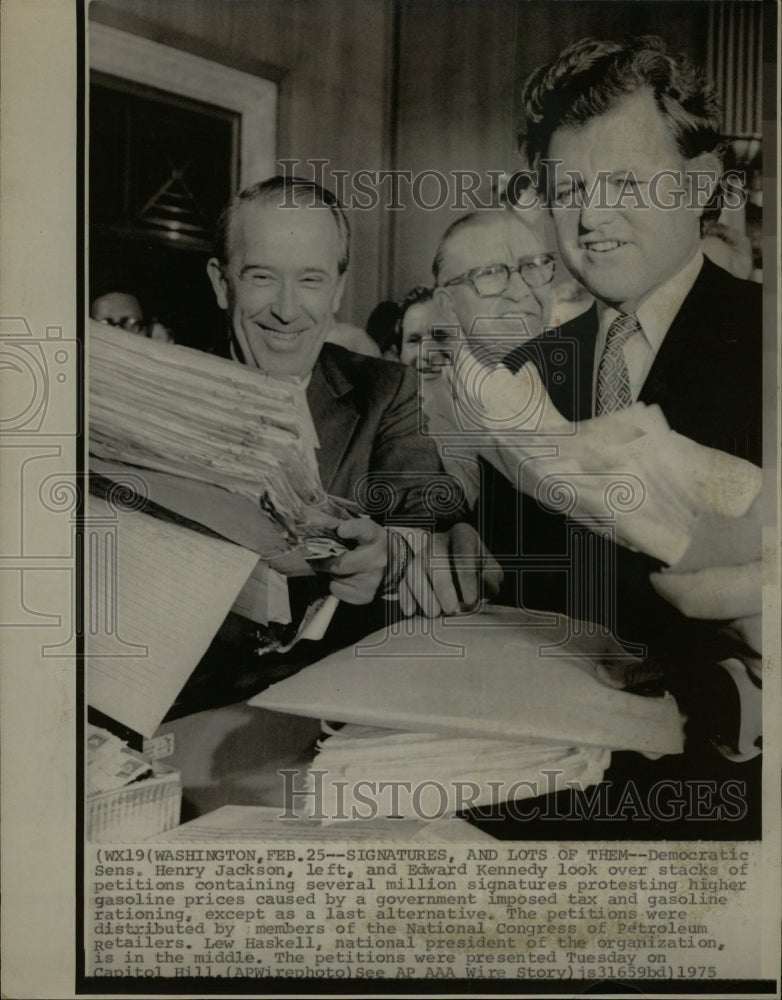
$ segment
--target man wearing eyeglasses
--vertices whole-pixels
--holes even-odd
[[[555,271],[554,257],[548,251],[538,231],[524,221],[520,213],[508,208],[471,213],[455,221],[443,235],[434,259],[435,299],[444,317],[457,324],[474,348],[499,360],[515,346],[538,335],[549,316],[551,304],[551,285]]]
[[[441,239],[433,263],[434,299],[445,322],[450,322],[469,343],[473,353],[488,364],[502,362],[513,350],[537,337],[550,320],[553,304],[554,255],[548,250],[537,213],[526,215],[507,206],[469,213],[452,223]],[[473,507],[475,521],[484,543],[506,572],[498,601],[512,605],[518,604],[517,582],[513,569],[519,551],[522,497],[498,469],[503,463],[493,458],[495,445],[486,439],[480,420],[474,421],[467,401],[452,397],[445,383],[426,386],[430,412],[437,407],[437,420],[429,420],[437,430],[437,441],[444,456],[473,465],[475,486],[467,494]],[[423,351],[436,356],[439,344],[422,345]]]

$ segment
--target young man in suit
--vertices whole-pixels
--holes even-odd
[[[597,300],[592,309],[561,327],[557,338],[540,338],[531,347],[553,401],[566,418],[580,420],[638,402],[659,405],[672,429],[702,444],[762,464],[762,346],[761,291],[757,284],[737,279],[702,256],[700,245],[701,222],[719,190],[720,164],[714,152],[719,140],[719,107],[713,91],[687,61],[670,57],[658,39],[646,37],[622,43],[585,39],[569,47],[550,65],[536,70],[526,84],[523,101],[527,121],[526,154],[547,185],[543,193],[549,204],[564,264]],[[648,642],[659,630],[661,609],[645,573],[632,573],[632,602],[619,586],[620,607],[635,604],[624,638]],[[551,379],[551,353],[557,339],[573,346],[573,363]]]
[[[565,406],[576,406],[576,418],[599,414],[607,404],[600,398],[600,369],[613,321],[626,316],[632,329],[623,335],[622,356],[628,372],[629,401],[658,402],[673,428],[698,441],[760,463],[761,338],[760,287],[735,279],[703,257],[700,247],[701,221],[715,214],[721,167],[715,151],[719,140],[719,105],[703,77],[683,60],[674,60],[656,39],[642,38],[624,44],[584,40],[568,48],[554,63],[533,73],[523,95],[528,126],[524,149],[548,187],[542,192],[550,208],[564,264],[595,297],[596,306],[562,331],[577,338],[579,350],[578,382],[563,389],[558,399]]]
[[[719,106],[704,78],[684,60],[669,56],[658,39],[646,37],[622,42],[580,40],[530,76],[522,100],[526,121],[525,152],[552,216],[563,262],[597,302],[588,312],[516,350],[505,362],[513,371],[532,358],[555,405],[568,420],[582,420],[641,402],[659,405],[671,429],[702,444],[760,464],[762,440],[762,336],[760,287],[737,279],[703,257],[700,248],[700,225],[719,189]],[[666,687],[674,693],[688,718],[688,754],[658,767],[634,758],[608,773],[616,781],[632,776],[648,786],[659,778],[744,780],[747,800],[743,826],[698,825],[701,836],[759,835],[758,764],[729,764],[712,748],[715,743],[747,757],[759,750],[739,728],[738,701],[756,700],[759,677],[760,566],[722,567],[699,574],[661,574],[659,562],[583,531],[573,533],[573,523],[524,495],[521,512],[522,539],[517,561],[523,604],[598,621],[636,651],[644,650],[661,664]],[[646,826],[645,834],[671,836],[682,830],[660,821]],[[562,572],[563,557],[578,554]]]

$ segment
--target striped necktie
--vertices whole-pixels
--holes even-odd
[[[611,413],[629,406],[633,403],[631,392],[629,373],[623,350],[630,338],[641,331],[641,327],[635,314],[627,314],[619,317],[612,322],[608,331],[605,345],[598,369],[596,399],[596,415]]]

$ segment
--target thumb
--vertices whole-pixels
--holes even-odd
[[[346,540],[353,539],[359,544],[370,544],[378,537],[378,533],[383,530],[380,526],[367,517],[354,518],[340,523],[337,529],[337,535],[341,538]]]

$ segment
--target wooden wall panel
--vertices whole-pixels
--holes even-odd
[[[399,98],[396,167],[418,170],[476,170],[484,176],[488,170],[513,171],[520,164],[515,154],[521,86],[531,70],[554,57],[564,47],[584,35],[614,37],[626,34],[659,33],[677,51],[684,51],[699,63],[705,65],[709,4],[644,0],[619,4],[601,0],[402,0],[400,9]],[[394,295],[403,295],[413,284],[430,281],[430,264],[442,231],[463,211],[444,208],[433,213],[411,206],[395,220],[393,249],[394,265],[389,277],[389,291]],[[488,200],[490,181],[484,180],[482,200]]]
[[[399,99],[396,167],[413,171],[436,170],[446,175],[453,190],[452,171],[473,170],[485,178],[487,170],[506,170],[512,164],[514,147],[512,127],[516,21],[516,2],[508,0],[430,3],[425,0],[407,0],[401,4],[399,59]],[[390,290],[396,297],[405,293],[412,285],[430,280],[430,266],[439,237],[450,220],[463,213],[448,206],[430,211],[410,204],[396,219],[394,235],[394,268]],[[480,197],[488,201],[491,182],[484,180]]]
[[[513,171],[519,164],[515,153],[521,83],[533,67],[553,57],[566,44],[586,34],[609,35],[657,32],[701,63],[705,63],[709,4],[647,0],[618,4],[605,0],[398,0],[398,43],[395,47],[393,0],[95,0],[90,9],[97,19],[280,82],[278,154],[282,157],[323,158],[339,170],[399,168],[417,172],[433,168],[449,176],[454,170]],[[354,231],[354,259],[341,317],[362,325],[377,300],[403,294],[411,285],[429,279],[431,259],[443,229],[461,210],[429,211],[413,206],[409,196],[404,210],[390,213],[378,208],[350,213]],[[488,199],[490,183],[484,179],[480,197]]]
[[[389,86],[391,77],[392,4],[361,0],[140,0],[98,0],[89,8],[94,19],[280,82],[278,157],[327,158],[334,169],[351,170],[381,167],[388,157]],[[382,293],[379,265],[387,239],[383,212],[351,213],[354,235],[354,261],[341,313],[343,318],[362,324]]]

